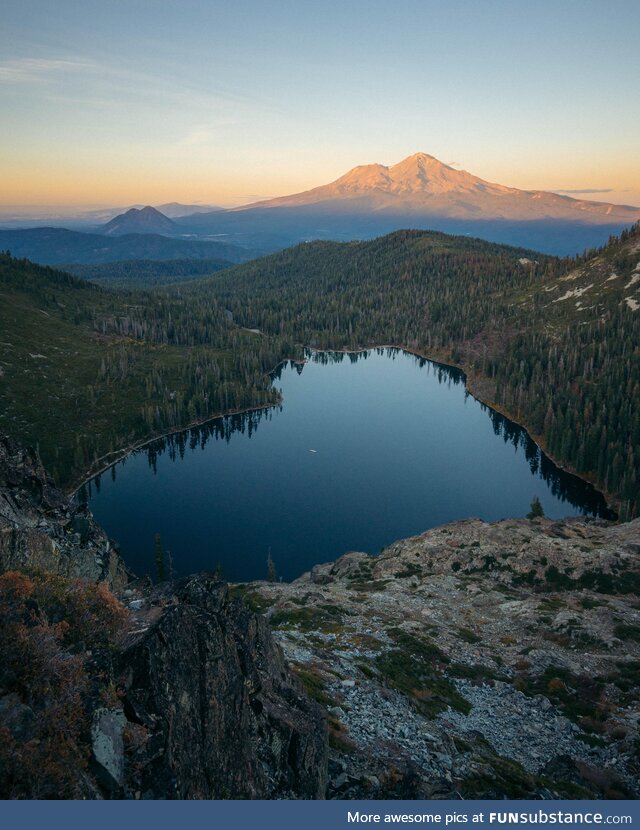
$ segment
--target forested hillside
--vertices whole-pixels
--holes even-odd
[[[509,346],[498,351],[487,371],[496,381],[495,399],[527,424],[534,433],[542,437],[550,453],[579,472],[596,480],[604,490],[618,496],[622,518],[633,518],[640,512],[640,224],[588,260],[575,265],[561,278],[549,278],[521,299],[513,313],[522,324]]]
[[[261,405],[275,400],[267,373],[284,357],[301,357],[303,347],[344,349],[393,344],[465,368],[473,392],[523,422],[557,460],[593,481],[615,498],[623,518],[640,512],[640,229],[637,225],[601,250],[565,260],[469,238],[422,231],[402,231],[368,242],[305,244],[204,278],[147,292],[107,291],[64,274],[4,255],[0,258],[0,322],[2,327],[0,428],[27,443],[39,444],[44,461],[64,484],[133,443],[228,410]]]
[[[311,347],[351,348],[376,343],[402,345],[409,348],[438,350],[462,343],[488,327],[501,328],[510,314],[504,299],[506,292],[531,288],[542,278],[562,270],[562,264],[554,258],[465,237],[453,237],[436,232],[402,231],[368,242],[315,242],[303,244],[232,269],[210,280],[194,283],[179,294],[193,297],[193,304],[204,302],[211,291],[242,325],[258,328],[268,334],[282,334]]]
[[[63,273],[0,253],[0,429],[26,445],[38,446],[44,464],[59,482],[68,486],[89,470],[98,468],[125,448],[151,436],[201,420],[216,413],[273,403],[276,399],[267,373],[287,352],[279,338],[261,338],[233,327],[213,298],[199,314],[183,309],[181,300],[140,293],[107,291]]]
[[[198,240],[169,237],[154,233],[132,233],[113,237],[52,227],[41,227],[24,229],[0,230],[0,250],[10,250],[15,256],[28,258],[35,262],[59,267],[69,263],[97,264],[128,260],[166,260],[178,258],[205,259],[217,258],[239,263],[252,258],[256,253],[235,245],[207,240]]]
[[[622,517],[636,516],[640,508],[640,293],[640,232],[638,224],[604,248],[575,259],[562,260],[470,239],[429,232],[403,231],[366,243],[309,243],[229,270],[180,290],[183,299],[188,291],[196,305],[212,292],[240,324],[319,348],[354,348],[378,344],[396,344],[464,367],[483,399],[497,404],[528,427],[558,460],[595,481],[619,501]]]
[[[231,262],[221,259],[135,260],[136,259],[92,265],[75,264],[59,266],[64,270],[78,277],[112,288],[145,289],[196,279],[231,266]]]

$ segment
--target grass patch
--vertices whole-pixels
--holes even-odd
[[[348,736],[348,730],[340,721],[337,717],[330,715],[327,720],[328,728],[328,739],[330,748],[342,753],[348,754],[356,748],[354,743]]]
[[[598,607],[607,606],[607,602],[588,597],[583,597],[585,598],[581,598],[580,603],[585,610],[590,610],[594,609]]]
[[[286,608],[274,611],[269,618],[270,625],[277,629],[297,628],[304,632],[318,631],[325,633],[337,633],[343,630],[343,612],[338,606],[327,604],[315,606],[307,606],[292,608]]]
[[[544,574],[548,586],[558,589],[568,589],[574,587],[574,581],[565,573],[560,572],[556,566],[552,565],[547,568]]]
[[[622,693],[623,696],[622,701],[625,705],[636,701],[638,696],[638,689],[640,689],[640,661],[635,660],[633,661],[618,661],[616,665],[616,672],[606,679],[613,683]]]
[[[556,793],[562,798],[569,800],[587,800],[593,798],[593,793],[581,786],[573,782],[562,779],[554,780],[546,776],[540,776],[538,780],[541,786]]]
[[[597,735],[585,733],[583,733],[576,735],[577,739],[591,747],[598,748],[605,748],[608,744],[604,739]]]
[[[447,667],[446,672],[448,676],[458,678],[484,682],[500,680],[504,681],[507,680],[506,676],[501,674],[486,666],[479,664],[470,665],[458,663],[452,663]]]
[[[523,768],[518,762],[499,756],[484,756],[485,769],[461,781],[460,792],[465,799],[484,798],[503,798],[520,799],[530,797],[536,788],[536,779]]]
[[[404,569],[396,573],[396,578],[408,578],[413,576],[422,575],[422,568],[415,564],[411,563],[407,563]]]
[[[566,601],[556,598],[554,599],[546,599],[539,604],[538,609],[540,611],[543,613],[553,613],[566,608]]]
[[[449,660],[434,643],[416,637],[400,629],[394,628],[387,632],[397,647],[378,656],[373,663],[380,678],[412,700],[419,712],[427,717],[435,717],[438,713],[446,710],[449,706],[466,714],[470,711],[471,705],[457,690],[451,681],[443,676],[443,668],[448,664]]]
[[[459,627],[457,630],[458,637],[464,641],[470,644],[474,644],[480,642],[482,638],[476,634],[470,629],[463,627]]]
[[[599,570],[587,570],[576,579],[572,579],[567,573],[561,573],[555,566],[551,566],[545,570],[545,587],[550,590],[589,590],[597,593],[615,595],[640,594],[640,572],[625,570],[609,573]]]
[[[518,573],[513,575],[512,582],[513,586],[532,586],[540,584],[540,580],[537,575],[537,571],[535,569],[531,569],[524,573]]]
[[[238,584],[229,586],[229,594],[230,598],[240,600],[250,610],[256,613],[263,613],[268,609],[275,604],[276,600],[265,597],[254,589],[242,584]]]
[[[353,581],[349,584],[351,589],[360,592],[376,592],[384,590],[391,580],[385,579],[386,580],[364,581]]]
[[[614,633],[617,638],[624,641],[640,642],[640,625],[636,624],[617,624],[614,629]]]
[[[325,685],[322,674],[315,668],[308,666],[294,665],[293,668],[297,677],[301,682],[307,693],[310,697],[325,707],[329,707],[335,705],[336,701],[326,692]]]
[[[369,662],[363,659],[356,659],[353,664],[363,673],[365,677],[369,679],[373,679],[377,678],[377,673],[372,667]]]
[[[464,739],[459,736],[453,735],[451,737],[453,741],[455,747],[458,752],[464,753],[473,751],[473,745]]]
[[[355,633],[349,637],[349,642],[353,647],[373,651],[380,651],[383,645],[383,643],[377,638],[371,635]]]
[[[569,670],[559,666],[549,666],[539,675],[518,674],[513,682],[514,687],[530,696],[543,695],[559,708],[565,716],[579,725],[588,733],[601,733],[609,714],[606,706],[603,702],[603,694],[604,688],[609,679],[573,675]]]

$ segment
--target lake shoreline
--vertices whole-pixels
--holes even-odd
[[[97,470],[85,473],[79,483],[73,483],[69,489],[64,491],[69,498],[74,498],[82,487],[92,480],[105,472],[131,454],[148,446],[156,441],[202,426],[212,421],[241,414],[271,409],[282,404],[281,400],[274,403],[258,405],[238,409],[230,410],[207,416],[180,427],[176,427],[140,440],[124,448],[110,452],[96,461],[102,464]],[[102,463],[106,457],[112,457],[108,462]]]
[[[283,408],[254,409],[158,440],[115,467],[91,483],[91,493],[80,492],[98,520],[121,545],[125,560],[136,573],[147,567],[150,532],[160,534],[181,576],[218,564],[232,582],[262,577],[267,549],[271,546],[280,576],[289,581],[317,563],[331,561],[344,550],[378,551],[395,539],[474,515],[493,522],[505,517],[522,518],[529,510],[533,495],[537,494],[551,520],[583,514],[598,520],[611,518],[601,494],[581,479],[563,472],[548,459],[522,428],[483,405],[466,391],[462,372],[389,344],[357,352],[306,350],[306,370],[300,361],[287,361],[273,379],[285,402]],[[307,455],[315,447],[320,455]]]
[[[344,349],[317,349],[313,347],[304,347],[313,352],[323,353],[360,353],[376,349],[391,349],[402,351],[448,369],[454,369],[463,373],[465,389],[477,402],[490,409],[524,430],[528,436],[544,454],[548,458],[552,461],[557,468],[593,486],[596,491],[603,496],[607,507],[619,517],[620,502],[611,494],[601,488],[594,477],[579,473],[569,464],[560,462],[546,447],[543,438],[532,431],[525,422],[515,417],[504,407],[483,397],[484,393],[480,392],[477,387],[483,380],[487,380],[463,365],[450,362],[440,357],[435,357],[412,348],[390,344]],[[618,517],[611,521],[619,521]]]
[[[558,469],[571,475],[592,486],[604,499],[607,509],[616,514],[614,521],[619,521],[620,502],[600,487],[594,478],[577,472],[570,464],[562,463],[547,450],[543,438],[530,430],[525,421],[517,419],[505,408],[491,400],[482,388],[482,382],[487,380],[464,365],[450,362],[440,355],[431,354],[412,348],[395,344],[384,343],[350,348],[318,348],[311,346],[302,346],[304,350],[313,353],[357,354],[380,349],[390,349],[404,352],[418,358],[426,360],[435,365],[462,372],[465,390],[474,400],[505,418],[525,431],[527,435],[544,455],[551,460]],[[270,409],[283,404],[282,397],[277,403],[258,405],[208,415],[184,426],[172,428],[139,441],[101,457],[98,461],[99,467],[84,474],[79,482],[73,484],[66,494],[72,497],[76,496],[79,490],[91,480],[105,472],[124,458],[156,441],[206,424],[217,419],[250,412]],[[277,363],[267,374],[271,377],[283,366],[290,362],[298,364],[307,362],[306,358],[288,357]]]

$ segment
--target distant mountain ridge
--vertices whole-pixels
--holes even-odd
[[[143,233],[108,236],[100,234],[73,231],[62,228],[43,227],[13,230],[0,230],[0,251],[10,250],[15,257],[24,257],[43,265],[98,264],[131,260],[219,259],[236,263],[248,260],[258,254],[242,247],[215,241],[173,238],[153,233]]]
[[[539,190],[525,191],[486,181],[464,170],[458,170],[425,153],[419,152],[392,166],[373,164],[357,166],[333,182],[301,193],[273,199],[234,209],[240,211],[255,208],[265,209],[357,200],[360,209],[389,212],[397,211],[435,214],[452,218],[518,220],[560,219],[565,220],[579,216],[582,222],[607,223],[616,220],[631,223],[640,219],[640,208],[577,199]]]
[[[219,235],[239,244],[273,250],[312,240],[344,241],[374,238],[401,229],[435,230],[562,255],[570,255],[605,244],[609,238],[640,219],[640,208],[577,199],[544,191],[525,191],[486,181],[466,171],[456,169],[425,153],[417,153],[394,165],[370,164],[357,166],[333,182],[304,192],[221,211],[184,216],[174,220],[182,233]]]
[[[10,246],[16,253],[47,264],[79,263],[94,264],[115,260],[209,257],[239,261],[311,240],[349,241],[370,239],[403,229],[433,230],[561,255],[572,255],[604,245],[610,237],[640,220],[640,207],[584,200],[539,190],[522,190],[490,182],[463,170],[458,170],[425,153],[417,153],[394,165],[370,164],[357,166],[331,183],[299,193],[228,209],[204,205],[187,205],[173,202],[154,207],[135,206],[114,215],[114,211],[93,211],[69,221],[74,231],[106,237],[163,235],[165,251],[147,241],[127,250],[100,252],[100,245],[90,246],[87,239],[62,258],[57,249],[40,245],[36,248]],[[226,245],[247,251],[241,257],[213,248],[206,252],[173,248],[177,242]],[[56,222],[37,222],[40,231],[50,232]],[[77,250],[90,248],[90,252],[77,259]],[[8,228],[17,224],[14,220],[2,223]]]
[[[131,208],[124,213],[115,217],[104,225],[101,231],[104,235],[113,236],[135,233],[146,233],[168,235],[176,232],[176,227],[173,221],[158,210],[149,205],[141,209]]]
[[[99,208],[74,208],[67,206],[30,206],[0,207],[0,226],[4,229],[44,226],[67,226],[73,229],[85,229],[94,231],[99,224],[108,222],[132,209],[141,210],[146,206],[140,204],[125,206],[107,206]],[[153,206],[158,211],[170,219],[201,213],[214,212],[224,209],[217,205],[183,204],[177,201]]]
[[[200,213],[215,212],[223,209],[222,207],[215,205],[182,204],[177,202],[172,202],[156,206],[156,210],[160,212],[170,219],[174,219],[184,216]]]

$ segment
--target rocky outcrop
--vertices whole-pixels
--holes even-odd
[[[34,655],[54,646],[62,665],[76,672],[65,689],[84,688],[82,723],[70,709],[67,720],[75,724],[78,745],[52,769],[74,797],[159,798],[607,798],[640,796],[640,603],[640,520],[619,525],[582,519],[554,520],[459,521],[392,544],[377,557],[352,552],[331,563],[319,565],[293,583],[254,583],[230,588],[207,574],[155,587],[127,581],[121,562],[88,512],[73,507],[46,476],[35,453],[18,450],[0,438],[0,570],[29,569],[40,572],[28,591],[17,573],[3,577],[0,630],[18,627],[21,638],[0,637],[0,727],[11,742],[12,764],[26,747],[31,753],[46,717],[54,733],[57,714],[29,691],[28,663],[14,647],[32,645]],[[9,791],[0,771],[0,791],[15,797],[53,797],[59,784],[42,789],[39,770],[52,767],[25,753]],[[79,587],[107,581],[121,598],[126,610],[98,583],[79,606]],[[86,621],[113,618],[125,627],[111,634]],[[66,577],[87,577],[89,582],[52,580],[47,571]]]
[[[78,577],[104,581],[115,590],[122,588],[127,582],[126,572],[121,560],[105,534],[85,507],[72,504],[47,475],[35,451],[19,449],[6,437],[0,437],[0,572],[10,570],[35,569],[71,577]]]
[[[395,543],[376,556],[350,552],[334,562],[319,565],[291,584],[252,583],[237,589],[252,607],[262,607],[289,660],[328,713],[331,743],[329,797],[593,798],[638,797],[640,721],[640,520],[618,525],[578,518],[559,521],[543,519],[486,523],[479,520],[459,521]]]
[[[248,611],[240,602],[230,600],[227,585],[207,576],[196,576],[176,585],[157,590],[141,602],[133,600],[136,613],[134,633],[119,660],[117,680],[127,722],[121,726],[128,744],[123,784],[120,791],[130,796],[148,798],[323,798],[326,786],[327,750],[326,718],[320,707],[308,697],[286,665],[280,648],[275,644],[265,620]],[[116,771],[121,767],[112,749],[115,744],[112,716],[107,722],[109,736],[101,735],[103,748],[108,743],[107,763],[115,790],[118,783]]]
[[[0,438],[0,572],[30,570],[35,581],[21,582],[20,574],[6,574],[0,586],[0,631],[18,625],[24,654],[52,647],[61,663],[78,673],[68,686],[82,686],[83,694],[67,714],[77,728],[71,757],[52,760],[46,750],[29,757],[30,747],[40,744],[36,727],[50,717],[50,740],[58,722],[50,704],[31,692],[34,679],[9,641],[0,637],[0,668],[14,668],[0,672],[0,732],[11,740],[12,761],[3,769],[4,756],[0,751],[0,797],[25,798],[62,797],[175,798],[323,798],[326,790],[328,745],[326,714],[307,694],[287,665],[266,621],[230,598],[227,585],[206,574],[155,588],[144,581],[132,583],[115,549],[86,508],[74,506],[47,476],[34,450],[18,450],[7,438]],[[114,619],[113,630],[101,630],[100,620]],[[106,583],[127,608],[99,584]],[[70,742],[62,721],[60,740]]]

